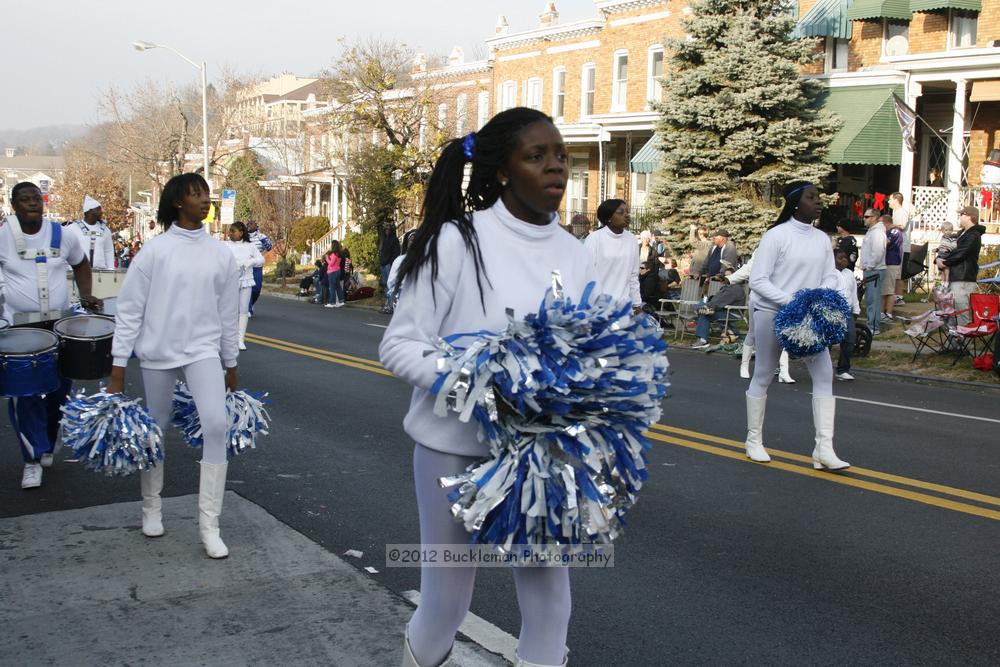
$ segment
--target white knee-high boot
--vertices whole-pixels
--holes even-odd
[[[778,375],[779,383],[795,383],[796,381],[789,375],[789,356],[787,351],[782,350],[779,360],[779,371]]]
[[[744,343],[742,351],[742,355],[740,369],[740,377],[748,380],[751,376],[750,371],[750,361],[754,354],[754,346],[749,346]]]
[[[164,477],[164,461],[159,461],[155,467],[148,471],[141,471],[140,476],[142,503],[142,533],[148,537],[158,537],[164,535],[164,529],[162,523],[162,505],[161,494]]]
[[[848,468],[850,464],[838,458],[833,447],[836,397],[832,396],[825,396],[821,397],[813,397],[812,403],[815,432],[815,446],[812,456],[815,469],[840,470]]]
[[[402,663],[402,667],[431,667],[433,666],[420,665],[414,656],[410,644],[408,634],[408,624],[404,631],[404,646]],[[448,667],[452,665],[451,658],[451,650],[442,662],[432,667]]]
[[[245,335],[249,318],[248,314],[239,314],[239,350],[246,350],[245,339]]]
[[[220,537],[219,518],[221,514],[226,481],[228,463],[216,464],[200,462],[201,468],[199,490],[199,532],[207,554],[210,558],[224,558],[228,556],[228,549]]]
[[[759,397],[751,396],[748,392],[746,396],[747,410],[747,435],[745,443],[746,454],[752,461],[764,463],[770,462],[770,457],[763,445],[762,433],[767,396]]]

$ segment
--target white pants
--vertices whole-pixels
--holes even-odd
[[[226,391],[223,371],[220,359],[208,359],[177,368],[162,370],[142,369],[146,404],[151,416],[165,433],[171,422],[173,395],[176,379],[183,377],[195,402],[201,424],[204,443],[201,461],[217,465],[227,462],[226,443],[227,420],[225,401]]]
[[[774,332],[774,320],[776,312],[759,309],[752,313],[755,344],[756,361],[754,367],[754,371],[747,394],[759,398],[767,395],[767,390],[774,377],[774,373],[778,366],[781,349]],[[833,368],[828,348],[821,352],[802,359],[811,377],[813,397],[832,396]]]
[[[563,567],[513,567],[513,574],[522,622],[517,650],[518,656],[526,661],[546,665],[563,664],[571,606],[569,571]],[[426,567],[421,570],[421,601],[408,626],[410,645],[419,664],[436,665],[442,661],[452,646],[457,631],[469,610],[476,576],[476,567]],[[441,544],[469,544],[469,533],[450,513],[446,490],[438,484],[439,477],[457,475],[478,459],[439,452],[417,444],[414,451],[414,472],[422,545]]]
[[[253,291],[253,285],[247,286],[240,286],[238,300],[239,298],[239,315],[245,315],[249,313],[249,308],[252,289]]]

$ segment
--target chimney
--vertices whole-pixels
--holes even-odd
[[[549,27],[557,23],[559,15],[554,2],[548,2],[544,11],[539,17],[541,25],[544,27]]]
[[[460,65],[464,63],[464,50],[459,46],[455,46],[451,52],[448,58],[448,65],[453,66]]]
[[[506,35],[509,30],[509,23],[504,15],[500,15],[496,24],[495,29],[495,33],[497,36]]]
[[[410,74],[423,73],[427,71],[427,58],[425,54],[421,53],[417,53],[413,61]]]

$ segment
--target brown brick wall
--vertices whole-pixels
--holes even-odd
[[[909,53],[914,54],[944,51],[948,48],[948,16],[946,12],[925,14],[917,13],[912,15],[909,31]]]
[[[990,150],[995,148],[1000,149],[1000,102],[971,103],[971,112],[975,114],[970,132],[969,149],[969,164],[968,181],[969,185],[978,186],[980,182],[980,169]]]

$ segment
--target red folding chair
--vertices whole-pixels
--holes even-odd
[[[973,293],[969,296],[971,321],[969,325],[959,326],[955,330],[960,348],[953,365],[960,359],[967,355],[973,358],[991,350],[997,333],[998,325],[997,315],[1000,310],[1000,295],[992,294]]]

